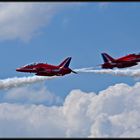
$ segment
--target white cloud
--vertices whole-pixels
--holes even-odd
[[[30,40],[32,37],[40,33],[40,28],[44,27],[48,25],[52,18],[58,11],[64,9],[62,8],[67,8],[70,6],[74,5],[74,3],[70,4],[71,3],[50,3],[52,2],[46,3],[48,2],[34,3],[29,2],[27,3],[23,2],[17,3],[19,2],[9,2],[7,3],[0,3],[0,39],[3,40],[22,39],[20,40],[26,41]]]
[[[50,107],[43,105],[26,104],[22,104],[0,103],[0,137],[14,137],[18,136],[23,137],[140,137],[140,123],[139,119],[140,113],[140,96],[139,92],[140,86],[140,82],[137,82],[133,87],[129,86],[126,84],[122,83],[111,86],[104,90],[100,91],[98,95],[92,92],[91,93],[87,93],[80,90],[73,90],[69,93],[64,102],[63,106],[50,106]],[[37,92],[38,94],[42,96],[42,93]],[[26,88],[24,91],[27,92]]]
[[[24,136],[26,137],[28,136],[37,137],[35,136],[40,137],[49,136],[47,137],[53,136],[53,137],[57,136],[61,136],[65,132],[65,128],[64,119],[61,112],[61,108],[53,107],[50,108],[40,105],[37,106],[35,105],[26,106],[28,105],[23,106],[21,105],[2,103],[4,104],[0,104],[0,137],[13,137],[17,136],[20,137]]]
[[[39,76],[30,76],[28,77],[15,77],[11,78],[3,79],[0,80],[0,89],[2,90],[6,90],[6,94],[4,91],[2,92],[0,100],[3,102],[6,100],[6,101],[11,102],[25,103],[32,104],[32,103],[37,104],[43,103],[45,105],[59,104],[62,103],[62,99],[61,99],[54,94],[49,91],[48,91],[43,82],[47,80],[52,80],[50,79],[59,78],[56,76],[51,77]],[[39,85],[38,86],[40,87],[35,86],[34,88],[33,83],[38,83],[43,84],[43,86]],[[29,84],[30,86],[30,87],[28,86]],[[9,90],[10,89],[12,90]]]
[[[5,3],[0,3],[0,40],[10,40],[19,39],[23,41],[28,41],[35,36],[40,35],[38,34],[42,33],[42,29],[49,25],[49,24],[54,16],[59,12],[62,12],[63,9],[67,10],[70,8],[81,9],[81,7],[86,6],[90,3],[70,2],[71,3],[62,2],[35,2],[37,3],[31,2],[7,2]],[[101,2],[97,4],[100,6],[98,7],[106,7],[110,4],[106,2]],[[67,19],[61,20],[64,22],[64,26],[68,22]]]
[[[48,90],[47,89],[45,85],[43,83],[43,86],[37,87],[38,86],[33,87],[29,86],[28,88],[28,86],[24,87],[14,88],[12,90],[8,90],[7,92],[3,94],[3,98],[0,100],[8,102],[14,102],[22,104],[38,104],[51,105],[58,104],[62,103],[62,99],[54,94]]]

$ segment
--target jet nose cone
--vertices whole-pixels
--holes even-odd
[[[16,71],[20,71],[20,68],[17,68]]]

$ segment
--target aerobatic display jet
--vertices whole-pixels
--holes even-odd
[[[56,65],[52,65],[45,63],[34,63],[26,65],[22,67],[16,69],[16,71],[21,72],[35,73],[35,75],[42,76],[62,76],[68,74],[72,72],[76,74],[77,74],[76,72],[69,68],[70,60],[71,62],[71,57],[66,58],[60,65],[54,66]]]
[[[101,55],[102,55],[104,62],[104,64],[101,64],[101,67],[105,69],[113,69],[114,67],[121,68],[131,67],[137,65],[138,63],[139,61],[140,63],[140,53],[138,54],[129,54],[125,56],[121,57],[117,59],[115,59],[110,56],[106,53],[102,53]]]

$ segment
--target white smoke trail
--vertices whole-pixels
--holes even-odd
[[[20,86],[27,84],[30,84],[46,80],[52,79],[58,77],[56,76],[51,77],[39,76],[31,76],[29,77],[17,77],[4,79],[0,80],[0,89],[7,89]]]
[[[117,76],[125,76],[137,78],[140,77],[140,69],[113,69],[115,70],[110,69],[106,69],[96,70],[90,67],[91,68],[86,68],[76,69],[73,71],[80,72],[94,73],[97,74],[109,74]]]
[[[30,77],[15,77],[11,78],[3,79],[0,80],[0,89],[7,89],[15,87],[22,86],[28,84],[30,84],[46,80],[52,79],[58,77],[56,76],[51,77],[39,76],[32,76]],[[82,72],[87,73],[104,74],[109,74],[117,76],[125,76],[137,78],[140,78],[140,69],[113,69],[115,70],[110,69],[106,69],[96,70],[92,68],[94,67],[90,67],[88,68],[84,68],[76,69],[73,71],[79,72],[77,73]]]

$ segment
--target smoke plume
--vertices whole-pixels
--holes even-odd
[[[106,69],[96,70],[90,67],[88,68],[75,69],[74,71],[79,72],[93,73],[98,74],[109,74],[117,76],[123,76],[132,77],[137,78],[135,77],[140,77],[140,69],[113,69],[115,70],[110,69]]]
[[[22,85],[30,84],[46,80],[48,80],[56,78],[57,76],[50,77],[40,76],[31,76],[29,77],[15,77],[11,78],[3,79],[0,80],[0,89],[7,89],[15,87],[24,86]],[[117,76],[124,76],[136,78],[140,78],[140,69],[113,69],[115,70],[110,69],[106,69],[96,70],[91,67],[87,68],[85,68],[77,69],[73,70],[79,73],[87,73],[104,74],[109,74]]]
[[[31,76],[29,77],[17,77],[4,79],[0,80],[0,89],[7,89],[20,86],[27,84],[30,84],[42,81],[52,79],[57,77],[55,76],[51,77],[37,76]]]

